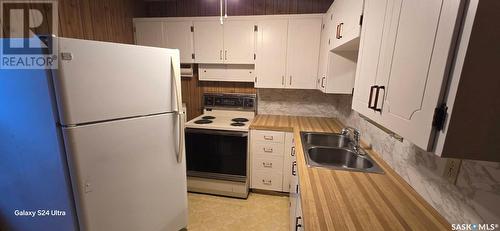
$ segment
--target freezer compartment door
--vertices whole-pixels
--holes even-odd
[[[173,85],[171,57],[178,54],[178,50],[94,41],[64,38],[58,38],[59,44],[59,70],[54,75],[56,92],[62,125],[78,124],[144,115],[175,111],[175,98],[172,90]]]
[[[187,226],[187,198],[186,169],[185,162],[177,163],[178,143],[178,117],[172,113],[160,115],[130,119],[66,128],[63,131],[77,207],[77,211],[81,230],[96,231],[104,230],[109,231],[125,231],[150,230],[165,231],[178,230]]]

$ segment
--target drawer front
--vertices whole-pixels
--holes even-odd
[[[284,132],[269,131],[257,130],[252,130],[251,139],[254,141],[260,141],[278,143],[284,143]]]
[[[270,171],[254,171],[252,175],[252,188],[267,190],[278,191],[282,191],[282,176],[281,174]]]
[[[266,156],[272,155],[283,156],[284,150],[284,144],[280,143],[276,143],[266,142],[258,141],[260,142],[253,142],[253,145],[251,151],[253,156],[254,155],[268,155]]]
[[[252,161],[252,171],[272,171],[281,174],[283,173],[283,157],[266,156],[260,155],[255,155]]]

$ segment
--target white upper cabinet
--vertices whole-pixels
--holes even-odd
[[[152,46],[165,48],[180,49],[180,59],[181,63],[194,63],[193,55],[194,51],[193,46],[193,34],[191,31],[192,21],[188,20],[178,21],[180,20],[165,20],[155,19],[134,19],[135,43],[139,45]]]
[[[224,32],[224,62],[228,64],[254,64],[255,44],[255,30],[256,25],[253,21],[247,20],[240,20],[232,19],[225,21],[223,26]]]
[[[433,122],[434,113],[441,100],[450,60],[453,54],[454,39],[460,13],[460,1],[452,0],[425,0],[421,1],[405,0],[388,0],[383,4],[378,0],[366,0],[365,17],[364,21],[358,70],[356,80],[353,104],[354,109],[402,136],[423,149],[430,150],[434,133]],[[423,18],[419,12],[426,12]],[[374,117],[374,113],[380,114]]]
[[[255,87],[260,88],[283,88],[306,89],[316,89],[316,83],[318,72],[319,51],[321,32],[321,15],[305,16],[295,17],[288,19],[267,19],[258,23],[256,59],[256,80]]]
[[[327,62],[328,68],[326,78],[319,83],[323,86],[322,92],[326,93],[341,94],[352,94],[354,83],[356,68],[358,54],[357,51],[345,51],[341,52],[328,52]]]
[[[357,48],[350,50],[332,52],[334,37],[332,37],[334,28],[333,20],[335,20],[334,14],[333,12],[335,8],[335,2],[323,17],[323,24],[321,34],[321,42],[319,64],[318,70],[317,89],[318,89],[325,93],[344,94],[351,94],[353,89],[357,58]]]
[[[404,0],[401,5],[394,47],[388,48],[393,54],[391,65],[383,75],[388,78],[385,82],[386,91],[383,104],[383,115],[388,128],[406,138],[422,148],[426,149],[430,148],[433,129],[432,123],[435,110],[441,99],[441,91],[447,76],[448,61],[453,54],[453,41],[459,9],[460,1],[452,0],[426,0],[416,1]],[[418,12],[426,12],[424,18]]]
[[[322,20],[321,17],[312,17],[310,18],[291,18],[288,23],[287,61],[286,67],[287,65],[285,80],[285,84],[286,88],[305,89],[316,89],[316,84],[319,56],[319,52]]]
[[[167,48],[174,48],[180,50],[180,59],[181,63],[193,63],[194,61],[193,56],[194,52],[193,43],[193,32],[191,31],[192,25],[192,21],[168,21],[164,23],[165,39],[165,43]]]
[[[235,19],[231,20],[226,20],[222,26],[217,19],[208,19],[206,20],[194,21],[195,58],[196,63],[215,64],[219,63],[234,64],[254,64],[255,33],[254,30],[255,23],[250,20],[239,20]]]
[[[321,29],[321,35],[319,55],[318,71],[317,78],[317,89],[318,89],[324,92],[326,87],[325,83],[328,67],[328,56],[330,52],[329,45],[331,41],[329,36],[331,27],[330,18],[331,13],[327,12],[323,17]]]
[[[196,21],[193,22],[194,28],[194,37],[195,59],[195,63],[205,63],[209,64],[224,63],[224,45],[223,40],[224,36],[223,31],[223,25],[221,25],[219,21],[215,19],[210,19],[212,20]]]
[[[392,8],[393,0],[365,0],[364,17],[364,23],[361,34],[358,62],[356,70],[356,74],[352,106],[353,109],[373,120],[378,121],[381,115],[374,110],[375,106],[373,94],[376,93],[376,87],[379,83],[377,78],[381,53],[381,47],[384,40],[384,32],[386,37],[387,37],[388,30],[390,21],[387,17],[391,15],[390,9]],[[377,109],[380,106],[376,105]]]
[[[334,26],[332,31],[334,35],[333,48],[340,50],[358,50],[358,44],[357,39],[359,39],[361,26],[360,23],[363,12],[363,0],[336,0],[333,4],[333,22]]]
[[[164,44],[163,24],[162,22],[144,21],[134,21],[134,27],[135,43],[138,45],[151,46],[160,47],[164,47],[165,43]]]
[[[271,19],[258,22],[257,43],[257,47],[256,52],[257,54],[255,66],[256,70],[256,78],[255,87],[260,88],[281,88],[285,87],[286,64],[287,48],[287,41],[288,19]]]

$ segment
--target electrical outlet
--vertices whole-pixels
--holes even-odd
[[[461,166],[461,160],[459,159],[448,159],[444,170],[443,177],[445,177],[446,180],[451,183],[454,184],[456,183],[458,174]]]

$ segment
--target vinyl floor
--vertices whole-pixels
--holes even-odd
[[[189,217],[188,226],[188,231],[208,231],[212,230],[216,231],[237,231],[241,230],[264,231],[284,231],[289,230],[289,198],[285,196],[268,195],[255,193],[250,193],[247,200],[194,193],[188,193],[188,200]]]

